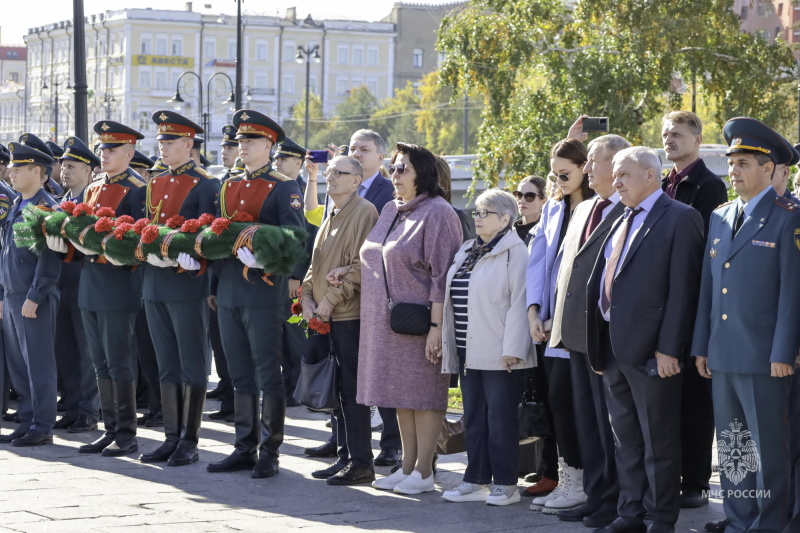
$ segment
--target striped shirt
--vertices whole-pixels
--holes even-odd
[[[452,280],[451,285],[450,293],[453,305],[455,325],[455,330],[456,346],[459,351],[466,349],[466,339],[468,323],[468,295],[469,281],[471,272],[467,270],[465,265],[462,265]]]

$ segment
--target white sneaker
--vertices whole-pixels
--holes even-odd
[[[402,468],[388,476],[375,480],[372,484],[373,488],[384,490],[393,490],[397,484],[398,484],[410,476],[404,475]]]
[[[541,511],[545,514],[555,514],[559,511],[574,508],[586,502],[588,497],[584,494],[582,479],[583,470],[572,467],[566,466],[565,470],[567,473],[568,485],[562,493],[557,498],[547,501]]]
[[[518,487],[515,485],[504,486],[506,485],[492,485],[490,493],[486,500],[486,504],[498,506],[507,505],[520,502],[521,496]]]
[[[568,482],[566,470],[566,466],[563,460],[559,459],[558,479],[559,479],[557,487],[549,494],[545,496],[541,496],[533,499],[529,509],[536,511],[541,511],[545,506],[548,501],[558,498],[566,490]]]
[[[432,473],[428,478],[423,479],[419,471],[414,470],[411,475],[407,476],[406,479],[395,485],[393,491],[397,493],[409,495],[414,495],[435,490],[434,477]],[[402,470],[398,470],[400,473]]]
[[[369,408],[371,417],[370,419],[371,423],[371,429],[374,431],[382,430],[383,426],[383,421],[379,411],[377,407],[373,406]]]
[[[482,502],[487,500],[489,493],[487,486],[485,485],[474,484],[462,481],[455,489],[446,491],[442,494],[442,498],[448,501],[455,502],[474,502],[478,501]]]

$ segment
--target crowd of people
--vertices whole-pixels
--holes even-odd
[[[551,149],[548,177],[527,176],[510,192],[492,188],[477,196],[472,216],[451,205],[450,173],[446,161],[420,146],[399,142],[391,149],[376,131],[358,130],[347,145],[329,147],[325,196],[318,196],[319,162],[266,115],[241,109],[223,130],[222,159],[226,172],[217,178],[204,170],[199,126],[171,111],[155,111],[160,159],[153,162],[134,149],[142,134],[114,121],[97,122],[94,150],[72,136],[61,147],[27,134],[0,151],[0,199],[3,362],[0,366],[4,418],[18,424],[0,443],[26,447],[53,443],[53,429],[78,433],[104,429],[99,438],[78,451],[112,457],[138,453],[137,425],[164,426],[164,443],[138,457],[143,462],[181,466],[196,462],[206,397],[221,399],[221,409],[209,417],[235,422],[233,451],[205,468],[211,472],[249,471],[254,479],[277,475],[287,406],[293,406],[303,352],[336,353],[339,405],[331,415],[331,439],[305,454],[337,460],[311,475],[332,485],[370,484],[377,489],[412,495],[434,491],[437,454],[451,384],[461,383],[468,463],[461,483],[442,492],[445,501],[510,505],[532,496],[531,509],[607,533],[674,532],[680,509],[708,505],[715,433],[725,520],[706,524],[706,531],[795,533],[800,531],[800,388],[796,371],[800,349],[800,202],[787,190],[790,167],[800,162],[800,152],[766,124],[742,116],[724,124],[732,202],[725,181],[708,169],[701,158],[702,123],[695,114],[677,110],[662,117],[664,155],[674,165],[665,177],[658,153],[610,133],[588,140],[581,116]],[[27,206],[58,211],[63,201],[159,224],[203,215],[305,230],[307,256],[286,276],[269,273],[248,244],[237,241],[232,258],[211,262],[184,254],[149,253],[141,267],[126,266],[85,246],[84,240],[49,235],[41,252],[16,246],[14,228]],[[520,489],[519,405],[532,397],[541,402],[551,433],[542,440],[541,460]],[[296,301],[306,322],[329,323],[329,333],[307,336],[299,324],[287,322]],[[377,458],[371,444],[374,408],[384,423]],[[212,354],[221,383],[207,393]],[[137,396],[148,404],[148,414],[137,420]],[[11,391],[19,402],[15,413],[5,412]],[[393,466],[388,476],[376,477],[375,466]],[[411,333],[404,321],[424,322]],[[56,421],[59,394],[65,413]]]

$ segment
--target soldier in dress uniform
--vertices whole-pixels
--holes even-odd
[[[9,350],[7,364],[20,401],[17,413],[20,425],[9,435],[0,437],[0,442],[10,442],[15,446],[32,446],[53,443],[52,431],[56,418],[56,397],[57,375],[54,348],[54,333],[59,294],[56,284],[60,273],[60,261],[54,252],[45,249],[40,256],[25,248],[18,248],[14,242],[13,224],[22,220],[22,210],[30,204],[49,210],[58,210],[58,202],[43,189],[47,177],[44,167],[52,163],[52,157],[32,147],[12,142],[9,147],[12,154],[11,166],[11,180],[14,188],[19,194],[10,205],[0,206],[7,214],[2,220],[2,247],[0,253],[0,283],[2,287],[2,301],[0,309],[8,345],[18,346],[20,350]]]
[[[711,379],[723,502],[728,524],[725,531],[729,533],[748,531],[782,531],[787,521],[790,466],[788,417],[791,384],[800,342],[800,300],[797,296],[800,287],[800,207],[779,195],[769,183],[776,165],[788,163],[794,156],[792,146],[770,128],[754,119],[739,117],[726,122],[723,131],[728,148],[729,179],[739,198],[715,210],[710,222],[704,259],[700,296],[691,352],[701,375]]]
[[[136,149],[134,155],[130,163],[130,167],[136,171],[145,182],[148,182],[150,178],[149,168],[152,166],[153,162],[151,159]]]
[[[236,137],[236,128],[230,124],[226,124],[222,129],[223,136],[220,144],[221,148],[220,153],[222,164],[226,169],[226,172],[219,178],[223,181],[227,180],[230,176],[230,171],[233,167],[238,157],[238,150],[239,144],[235,137]]]
[[[186,465],[198,461],[197,444],[205,399],[210,359],[207,336],[209,280],[205,274],[206,266],[186,254],[181,254],[177,261],[150,253],[145,269],[143,295],[148,322],[158,361],[165,440],[159,448],[140,457],[141,462],[166,462],[170,466]],[[197,165],[190,157],[194,135],[204,132],[201,128],[181,115],[170,111],[156,111],[152,118],[159,128],[157,138],[163,163],[169,167],[168,171],[151,179],[147,186],[146,216],[159,224],[166,224],[176,217],[195,219],[206,213],[215,214],[220,181]]]
[[[54,161],[51,167],[50,176],[55,182],[61,186],[63,191],[64,186],[62,182],[61,173],[61,158],[64,153],[64,148],[63,148],[51,140],[46,140],[45,143],[53,155]]]
[[[54,429],[66,429],[71,433],[88,432],[96,429],[100,404],[95,371],[89,351],[80,309],[78,304],[81,262],[71,261],[62,264],[58,285],[61,295],[56,322],[56,361],[61,384],[61,397],[64,401],[65,413],[54,425]],[[100,160],[78,137],[68,137],[60,157],[62,182],[66,191],[61,200],[84,203],[84,191],[91,181],[92,168],[100,165]]]
[[[4,145],[0,144],[0,224],[8,214],[11,203],[16,194],[6,183],[6,175],[9,169],[7,168],[10,161],[10,154]],[[5,355],[6,347],[5,349],[2,331],[2,327],[0,327],[0,415],[5,416],[8,408],[9,396],[11,386],[6,368]]]
[[[289,289],[287,277],[267,274],[248,248],[240,248],[237,252],[238,259],[232,258],[218,263],[219,278],[217,301],[221,332],[235,391],[235,440],[233,453],[222,461],[209,464],[207,469],[213,473],[249,469],[253,478],[270,477],[278,473],[279,446],[283,443],[286,393],[281,374],[281,341],[282,323],[286,320],[285,305]],[[239,153],[246,167],[246,172],[223,183],[220,193],[220,214],[229,219],[244,211],[262,224],[303,227],[303,196],[297,182],[275,171],[271,166],[270,152],[274,144],[283,141],[285,136],[280,126],[263,114],[250,110],[239,110],[234,114],[233,123],[238,129]],[[299,264],[291,277],[303,278]],[[258,409],[260,391],[263,395],[260,414]]]
[[[35,135],[31,133],[23,133],[19,138],[19,143],[36,149],[44,153],[55,161],[55,156],[51,150],[45,142]],[[45,172],[48,178],[44,188],[49,195],[59,197],[63,194],[63,190],[60,184],[58,183],[51,177],[53,168],[52,164],[47,164],[45,167]]]
[[[211,165],[210,161],[202,154],[202,147],[205,142],[205,139],[199,136],[195,136],[193,140],[193,146],[191,152],[191,159],[195,162],[197,166],[204,169]]]

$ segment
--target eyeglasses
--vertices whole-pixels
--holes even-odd
[[[544,199],[543,195],[531,192],[522,193],[521,191],[513,191],[512,193],[514,197],[518,200],[524,198],[526,202],[533,202],[537,198]]]
[[[328,169],[323,173],[323,177],[326,179],[333,177],[334,179],[338,179],[341,175],[351,175],[354,173],[350,172],[346,172],[340,171],[336,169]]]
[[[490,211],[483,209],[481,210],[472,212],[472,218],[474,219],[481,218],[481,219],[485,218],[490,214],[499,214],[496,212]]]
[[[557,179],[562,181],[565,182],[569,181],[570,178],[568,174],[557,174],[550,173],[549,178],[552,182],[556,182]]]
[[[402,175],[410,168],[405,164],[401,163],[396,165],[392,164],[388,166],[388,168],[390,175],[395,174]]]

